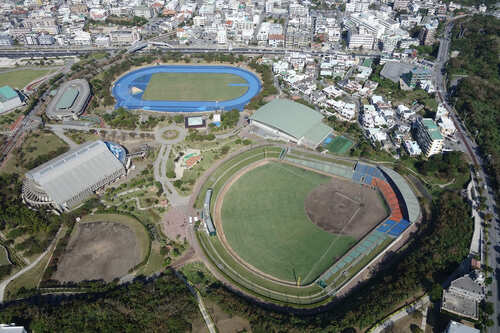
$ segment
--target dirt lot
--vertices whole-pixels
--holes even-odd
[[[53,277],[55,279],[62,282],[72,281],[77,282],[85,280],[89,280],[102,279],[109,282],[115,278],[123,276],[127,274],[129,269],[138,264],[141,260],[141,250],[133,230],[127,226],[120,223],[110,222],[93,222],[91,223],[79,223],[74,231],[68,244],[66,252],[62,257],[57,270]]]
[[[334,178],[329,183],[321,185],[311,191],[306,199],[305,204],[306,213],[313,222],[324,230],[331,233],[346,235],[359,239],[379,223],[387,216],[387,212],[376,191],[370,188],[338,178]]]

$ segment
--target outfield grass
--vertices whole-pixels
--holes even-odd
[[[275,162],[271,162],[246,173],[230,188],[225,197],[222,209],[222,223],[226,237],[231,247],[247,262],[262,271],[278,278],[294,282],[301,278],[301,284],[308,284],[329,267],[336,257],[340,257],[356,240],[352,237],[329,234],[312,223],[307,216],[304,207],[305,200],[309,192],[319,185],[328,182],[331,178],[307,170]]]
[[[0,73],[0,87],[5,85],[9,85],[13,88],[21,89],[34,80],[42,77],[48,74],[54,70],[48,69],[42,69],[38,70],[28,69],[22,69],[18,70],[4,73]]]
[[[331,152],[337,154],[344,154],[352,147],[353,143],[348,139],[342,136],[337,136],[325,147]]]
[[[227,252],[222,244],[217,237],[210,237],[204,232],[197,233],[200,243],[207,252],[209,256],[217,265],[216,267],[225,275],[232,280],[243,286],[248,290],[254,293],[276,300],[287,302],[295,296],[308,296],[317,294],[323,291],[318,285],[314,284],[301,288],[276,283],[271,280],[262,277],[248,270],[238,262]],[[285,295],[278,294],[283,292]],[[297,303],[301,303],[299,300]]]
[[[235,172],[227,172],[230,170],[237,171],[240,167],[233,169],[235,166],[251,158],[255,161],[261,159],[265,156],[278,158],[281,150],[279,147],[265,146],[245,151],[225,162],[216,169],[204,183],[195,202],[195,208],[202,208],[203,202],[206,192],[210,188],[214,188],[214,197],[215,197],[219,189],[224,183],[228,176],[232,175]],[[227,177],[224,179],[221,177]]]
[[[234,99],[240,97],[248,90],[248,86],[233,86],[230,84],[243,84],[247,83],[244,79],[234,74],[196,73],[158,73],[152,75],[147,87],[142,97],[143,100],[151,100],[156,101],[160,100],[189,101],[222,101]]]

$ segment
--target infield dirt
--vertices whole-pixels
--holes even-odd
[[[127,274],[129,269],[138,264],[141,260],[141,250],[137,241],[134,231],[127,226],[120,223],[110,222],[94,222],[90,223],[81,223],[76,226],[77,230],[73,233],[67,247],[66,252],[61,259],[56,272],[52,278],[62,282],[92,280],[102,279],[108,282],[115,278],[123,276]]]
[[[338,178],[333,178],[330,182],[320,185],[310,192],[305,201],[305,209],[310,220],[324,230],[331,233],[350,236],[358,240],[378,224],[388,215],[382,200],[374,189],[345,180]]]

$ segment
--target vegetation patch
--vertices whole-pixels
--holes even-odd
[[[22,89],[31,82],[38,78],[43,77],[52,72],[54,70],[48,69],[35,70],[33,69],[21,69],[0,73],[0,86],[8,85],[16,89]]]

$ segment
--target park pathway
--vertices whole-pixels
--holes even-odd
[[[60,233],[62,229],[60,226],[59,230],[55,236],[51,243],[45,251],[34,261],[29,265],[25,267],[16,273],[0,283],[0,303],[4,303],[5,290],[9,283],[33,268],[49,253],[51,249],[56,243],[58,239]]]

